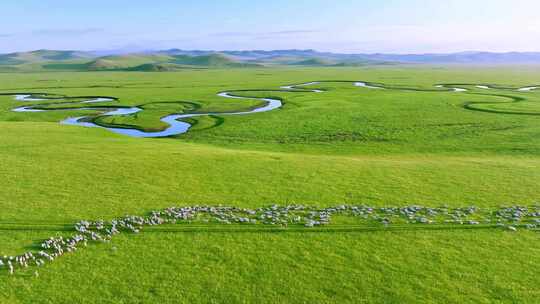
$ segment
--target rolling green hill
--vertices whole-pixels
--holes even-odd
[[[0,72],[68,71],[151,71],[155,72],[176,70],[190,68],[248,68],[270,66],[340,67],[380,64],[381,61],[362,59],[351,56],[338,56],[328,53],[318,53],[310,51],[297,51],[293,50],[270,52],[227,52],[197,51],[185,52],[180,50],[160,51],[143,53],[97,56],[90,52],[46,50],[37,50],[37,51],[13,53],[0,55]]]
[[[181,55],[175,56],[175,63],[190,65],[200,65],[225,66],[234,62],[231,59],[221,54],[213,54],[209,55],[197,56],[193,56]]]
[[[250,67],[261,66],[257,64],[244,63],[236,61],[222,54],[209,54],[211,55],[194,56],[184,55],[180,55],[174,56],[175,58],[174,63],[186,65],[202,66],[215,67]]]
[[[92,56],[88,53],[77,51],[67,51],[45,50],[35,50],[37,51],[25,52],[20,52],[5,54],[0,54],[0,65],[16,65],[28,63],[51,61],[61,61],[78,59],[85,58],[92,58]]]
[[[89,70],[104,70],[119,69],[125,67],[120,63],[113,60],[103,59],[97,59],[86,64],[86,68]]]
[[[540,60],[540,53],[523,53],[517,52],[507,53],[467,52],[444,54],[343,54],[311,50],[233,51],[189,50],[174,49],[166,50],[158,50],[133,53],[118,51],[109,51],[89,52],[70,50],[43,50],[0,54],[0,72],[72,71],[165,71],[176,70],[180,68],[244,68],[269,66],[328,67],[358,67],[378,65],[423,64],[434,64],[441,65],[458,64],[462,65],[473,64],[538,64]]]
[[[288,63],[288,65],[296,66],[327,67],[350,67],[372,65],[378,65],[391,64],[393,63],[380,62],[369,60],[359,60],[355,59],[343,60],[337,60],[321,58],[310,58],[302,60]]]
[[[334,65],[337,63],[336,62],[329,60],[321,58],[309,58],[311,59],[307,59],[291,63],[290,64],[290,65],[309,66],[329,66]]]
[[[192,67],[187,66],[171,63],[147,63],[145,64],[140,65],[133,67],[131,67],[126,70],[130,71],[151,72],[159,72],[174,71],[187,68],[194,68]]]
[[[88,63],[87,68],[89,70],[118,70],[127,69],[146,64],[162,63],[170,61],[172,58],[168,56],[162,55],[137,55],[129,55],[109,56],[101,57],[93,61]]]
[[[56,51],[40,50],[38,51],[0,55],[0,71],[6,72],[21,71],[113,71],[168,71],[177,70],[181,68],[199,68],[203,67],[214,68],[238,68],[261,67],[261,64],[244,62],[238,61],[222,54],[212,54],[196,56],[186,55],[178,55],[172,56],[164,54],[138,54],[114,55],[98,57],[94,57],[90,54],[81,52],[71,51]]]

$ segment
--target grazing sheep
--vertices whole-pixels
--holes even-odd
[[[532,229],[540,228],[540,206],[536,205],[532,207],[520,206],[501,207],[495,210],[482,209],[474,206],[459,208],[451,208],[446,206],[435,208],[419,206],[391,207],[381,207],[377,208],[363,205],[342,205],[325,208],[317,208],[313,206],[299,205],[289,205],[285,206],[275,205],[255,209],[221,206],[197,206],[171,207],[163,210],[150,212],[148,216],[137,216],[127,215],[121,218],[108,221],[101,220],[93,221],[79,221],[74,226],[75,234],[69,237],[51,237],[40,244],[41,250],[37,252],[26,252],[17,256],[6,256],[0,257],[0,269],[6,268],[11,275],[18,268],[26,268],[32,265],[43,266],[46,261],[53,261],[67,253],[73,252],[82,246],[87,246],[88,242],[109,242],[113,236],[124,232],[139,233],[146,226],[155,226],[169,224],[197,222],[248,225],[278,225],[284,227],[292,226],[309,228],[329,225],[336,216],[353,218],[367,226],[376,225],[383,227],[394,225],[421,225],[441,223],[445,225],[479,225],[483,222],[492,227],[501,227],[511,231],[518,231],[517,227]],[[36,270],[35,277],[39,275]]]

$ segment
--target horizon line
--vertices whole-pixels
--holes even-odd
[[[266,52],[289,51],[297,51],[335,54],[358,55],[428,55],[446,55],[455,54],[478,53],[504,54],[519,53],[540,53],[540,50],[536,51],[499,51],[477,50],[468,50],[444,52],[374,52],[345,52],[327,51],[310,48],[305,49],[297,48],[269,49],[199,49],[178,48],[172,47],[174,48],[155,49],[125,50],[121,48],[113,49],[95,49],[91,50],[77,49],[55,49],[41,48],[28,50],[24,50],[4,52],[0,52],[0,55],[6,55],[20,53],[27,53],[43,51],[83,52],[88,53],[105,53],[107,52],[123,54],[137,54],[153,52],[159,52],[176,50],[180,51],[197,52],[213,52],[217,53],[228,52]]]

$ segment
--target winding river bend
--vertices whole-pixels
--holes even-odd
[[[112,132],[133,137],[148,138],[152,138],[167,137],[182,134],[188,132],[192,125],[180,120],[187,118],[212,115],[244,115],[271,111],[282,107],[282,101],[278,99],[268,98],[264,98],[246,97],[235,95],[233,90],[217,93],[217,96],[233,99],[242,99],[259,100],[263,101],[265,105],[249,111],[217,113],[219,112],[180,114],[172,114],[161,118],[160,120],[169,126],[162,131],[152,132],[145,131],[133,128],[119,128],[103,126],[93,122],[89,119],[91,116],[70,117],[60,122],[62,124],[86,127],[101,128],[108,130]],[[34,104],[36,105],[18,107],[12,110],[15,112],[36,112],[76,110],[79,111],[83,110],[102,111],[104,112],[98,116],[113,116],[132,115],[144,110],[139,107],[106,107],[93,106],[70,108],[65,107],[51,108],[45,108],[46,104]],[[318,89],[306,89],[307,86],[320,84],[322,82],[310,82],[298,84],[281,86],[279,90],[262,90],[266,91],[291,92],[304,92],[321,93],[325,91]],[[48,94],[40,93],[31,93],[27,94],[12,94],[17,101],[27,102],[48,101],[62,99],[58,97],[48,97]],[[54,103],[55,106],[82,104],[90,104],[116,101],[118,99],[111,97],[86,97],[89,99],[78,102],[62,102]],[[376,89],[382,89],[382,87],[371,86],[364,82],[353,82],[354,86]]]
[[[271,111],[282,107],[282,101],[278,99],[268,98],[264,98],[246,97],[235,95],[233,90],[217,93],[217,96],[233,99],[246,99],[263,101],[266,105],[248,111],[219,113],[219,112],[176,114],[172,114],[161,118],[160,120],[169,126],[162,131],[152,132],[145,131],[133,128],[119,128],[102,126],[91,121],[91,116],[70,117],[60,122],[62,124],[86,127],[101,128],[108,130],[112,132],[134,137],[143,137],[150,138],[167,137],[186,133],[192,125],[180,120],[187,118],[212,115],[244,115]],[[83,110],[104,111],[98,116],[115,116],[132,115],[144,110],[139,107],[105,107],[93,106],[70,108],[66,107],[48,108],[44,108],[48,105],[63,106],[61,105],[88,104],[111,102],[118,100],[112,97],[86,97],[89,99],[78,102],[61,102],[50,104],[37,104],[29,106],[23,106],[13,109],[14,112],[38,112],[75,110],[79,111]],[[6,95],[13,95],[16,101],[26,102],[47,101],[62,99],[61,97],[51,97],[47,94],[41,93],[31,93],[27,94],[3,94]],[[316,89],[300,89],[300,87],[316,84],[319,82],[306,83],[279,87],[281,92],[308,92],[319,93],[324,91]],[[85,97],[78,97],[84,99]]]
[[[93,118],[107,116],[117,116],[132,115],[143,111],[141,107],[117,106],[100,106],[95,104],[118,101],[116,97],[94,96],[88,96],[72,97],[53,95],[45,93],[1,93],[0,95],[14,96],[15,100],[23,102],[53,101],[55,100],[78,99],[83,101],[71,102],[60,102],[36,104],[28,106],[21,106],[11,110],[15,112],[45,112],[49,111],[84,110],[102,112],[97,115],[70,117],[60,122],[61,124],[105,129],[112,132],[133,137],[148,138],[170,137],[188,132],[192,125],[180,120],[187,118],[212,115],[246,115],[270,111],[283,107],[281,99],[267,98],[247,97],[235,95],[235,92],[285,92],[289,93],[300,92],[323,93],[323,89],[310,89],[305,87],[325,83],[348,83],[360,88],[381,90],[388,89],[382,85],[358,81],[316,81],[312,82],[281,86],[278,90],[240,90],[219,92],[217,96],[232,99],[240,99],[259,100],[264,102],[264,106],[259,107],[248,111],[171,114],[159,119],[168,125],[166,129],[159,131],[145,131],[134,128],[124,128],[103,126],[94,122]],[[451,92],[465,92],[469,90],[455,85],[438,84],[434,86],[439,89],[444,89]],[[538,89],[538,86],[530,86],[517,89],[518,92],[528,92]],[[477,88],[486,90],[494,88],[487,85],[473,85]],[[464,105],[464,109],[475,110],[470,103]],[[399,90],[432,91],[428,90],[399,88]],[[76,104],[87,105],[80,107],[68,107]],[[46,108],[52,105],[56,108]],[[517,98],[514,102],[522,100]]]

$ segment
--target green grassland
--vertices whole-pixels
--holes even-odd
[[[17,102],[10,96],[0,96],[0,208],[0,254],[18,254],[47,237],[67,233],[61,228],[44,228],[39,225],[69,225],[80,219],[111,219],[127,214],[140,214],[174,205],[217,204],[251,207],[294,203],[327,206],[343,203],[362,203],[377,206],[403,206],[408,204],[495,207],[513,204],[529,205],[539,200],[540,168],[540,93],[504,90],[538,84],[539,70],[525,67],[395,67],[317,68],[187,69],[175,72],[0,73],[0,93],[30,92],[77,96],[114,96],[119,100],[105,105],[141,106],[146,110],[133,116],[97,119],[99,123],[128,125],[156,131],[165,127],[158,118],[171,113],[241,111],[260,106],[260,101],[227,99],[215,95],[221,91],[248,90],[234,94],[257,97],[279,97],[285,106],[275,111],[242,116],[215,116],[191,118],[194,130],[172,138],[152,139],[131,138],[99,129],[59,125],[59,121],[70,116],[89,115],[89,111],[60,111],[36,113],[14,113],[12,107],[45,102]],[[540,279],[536,265],[540,257],[540,233],[532,231],[473,230],[424,230],[360,232],[152,232],[120,236],[111,243],[94,245],[39,269],[39,278],[27,271],[13,276],[0,272],[0,303],[7,303],[330,303],[420,303],[531,303],[538,302]],[[310,88],[324,89],[325,93],[272,91],[283,85],[327,80]],[[386,90],[359,88],[344,82],[356,80],[385,85]],[[448,83],[471,90],[462,94],[433,86]],[[498,88],[489,90],[475,88],[472,84],[487,84]]]

